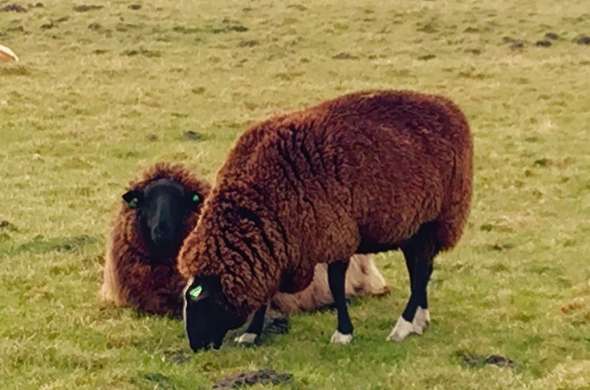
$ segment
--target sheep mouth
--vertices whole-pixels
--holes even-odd
[[[173,232],[168,234],[160,234],[150,233],[150,237],[152,244],[156,247],[168,247],[172,246],[176,244],[180,241],[176,232]]]
[[[213,340],[205,340],[193,343],[190,343],[190,346],[193,352],[197,352],[206,351],[213,349],[216,350],[220,349],[221,346],[223,342],[223,338],[220,338],[222,339],[211,341]]]
[[[160,238],[154,239],[153,237],[150,241],[150,245],[152,253],[162,256],[173,255],[180,249],[180,245],[179,240],[171,239]]]
[[[191,349],[195,352],[203,351],[213,349],[218,350],[222,346],[224,338],[227,332],[227,329],[222,329],[222,326],[217,328],[209,329],[209,331],[202,332],[204,331],[191,332],[188,328],[186,333],[188,338],[189,344]]]

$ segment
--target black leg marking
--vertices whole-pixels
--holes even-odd
[[[409,275],[411,292],[410,297],[401,317],[388,338],[398,341],[401,341],[411,333],[416,333],[421,334],[429,321],[427,292],[427,288],[433,269],[433,259],[438,252],[439,248],[435,241],[431,232],[431,226],[427,225],[423,225],[415,236],[402,246],[402,250],[404,254]],[[416,316],[418,310],[421,314]]]
[[[405,309],[402,314],[403,318],[411,323],[418,307],[424,309],[428,309],[427,300],[427,286],[429,282],[433,267],[432,257],[423,257],[404,251],[407,267],[409,272],[411,293],[410,297]]]
[[[427,298],[428,292],[427,288],[429,281],[430,281],[433,270],[433,259],[430,259],[428,262],[425,277],[425,283],[423,296],[418,301],[418,306],[422,308],[423,309],[428,309],[428,296]]]
[[[417,300],[417,296],[419,273],[417,265],[414,256],[409,256],[404,252],[405,256],[406,264],[408,270],[410,286],[410,297],[408,302],[402,314],[403,317],[406,321],[411,322],[415,314],[418,304]]]
[[[263,328],[267,305],[264,305],[256,311],[246,331],[240,336],[235,339],[235,343],[246,345],[251,345],[255,343],[259,338]]]
[[[350,342],[352,338],[353,328],[348,311],[347,306],[345,292],[345,279],[348,266],[348,260],[344,261],[338,261],[328,264],[328,282],[334,301],[337,312],[338,323],[337,327],[337,331],[343,338],[339,336],[335,333],[332,338],[332,342],[337,343],[346,343]]]
[[[266,312],[267,308],[267,304],[258,309],[255,313],[245,333],[250,333],[255,334],[259,337],[262,332]]]

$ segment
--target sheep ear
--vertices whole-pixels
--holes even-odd
[[[127,192],[122,196],[123,199],[126,203],[128,207],[134,209],[138,207],[142,199],[142,195],[141,191],[136,190],[132,190]]]

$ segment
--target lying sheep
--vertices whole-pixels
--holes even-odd
[[[176,257],[183,240],[196,224],[203,202],[210,190],[209,184],[198,178],[182,165],[159,163],[145,171],[141,179],[130,184],[130,190],[123,195],[124,202],[117,215],[109,242],[104,270],[104,280],[101,291],[103,298],[120,306],[129,306],[143,312],[176,316],[180,314],[182,306],[182,291],[187,281],[177,270]],[[272,308],[287,314],[298,311],[311,310],[333,302],[325,277],[326,265],[318,265],[316,279],[309,288],[295,295],[277,294],[272,301]],[[352,271],[347,276],[347,292],[348,296],[379,295],[389,292],[385,281],[369,256],[358,255],[351,258]],[[246,337],[239,340],[245,342],[254,341],[255,335]],[[252,325],[255,329],[263,323]]]
[[[294,292],[304,289],[312,281],[314,266],[319,262],[328,263],[328,279],[338,313],[338,326],[331,340],[334,344],[351,342],[353,330],[344,296],[344,282],[350,256],[356,253],[371,253],[400,248],[405,257],[411,281],[411,294],[406,307],[387,339],[400,341],[412,333],[422,334],[429,322],[427,287],[436,254],[454,247],[461,236],[469,211],[472,188],[472,141],[467,121],[458,107],[443,97],[404,91],[375,91],[350,94],[295,113],[278,116],[254,126],[241,136],[218,175],[217,182],[205,204],[198,224],[185,241],[179,255],[179,270],[189,281],[185,290],[185,327],[192,350],[220,346],[227,331],[240,326],[252,312],[264,313],[268,300],[278,291]]]
[[[140,180],[130,183],[128,192],[123,195],[123,203],[116,217],[107,247],[104,271],[104,279],[101,292],[103,298],[120,306],[129,306],[144,312],[155,314],[180,315],[182,306],[181,292],[187,280],[176,269],[176,258],[183,240],[196,224],[203,202],[210,189],[209,184],[199,179],[182,166],[163,163],[158,163],[144,172],[143,176]]]

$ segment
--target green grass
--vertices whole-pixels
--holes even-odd
[[[107,1],[104,8],[77,13],[72,7],[83,2],[50,1],[25,13],[0,12],[0,41],[22,57],[19,65],[0,64],[0,221],[0,264],[0,381],[3,388],[205,388],[224,376],[243,370],[269,367],[294,374],[293,389],[486,388],[590,388],[590,269],[588,265],[590,216],[590,47],[572,42],[580,34],[590,34],[590,12],[586,1],[466,1],[230,1],[200,2],[164,0],[145,2],[140,10],[129,9],[130,1]],[[159,160],[182,161],[212,180],[234,140],[249,124],[278,111],[294,109],[351,91],[376,88],[406,88],[448,95],[464,109],[472,125],[476,149],[475,194],[469,226],[459,248],[438,258],[431,287],[433,325],[426,334],[395,345],[384,340],[407,299],[407,275],[399,253],[378,255],[378,260],[394,292],[386,298],[356,301],[351,310],[357,337],[348,348],[327,344],[336,322],[332,312],[293,317],[290,335],[270,337],[260,348],[243,350],[227,343],[221,351],[189,355],[181,323],[105,306],[98,299],[104,243],[114,207],[126,184],[139,170]],[[515,362],[513,368],[466,364],[464,354],[507,356]],[[549,48],[534,46],[548,31],[560,35]],[[203,134],[202,140],[187,140],[182,135],[190,130]],[[524,48],[510,48],[516,38],[524,41]]]

